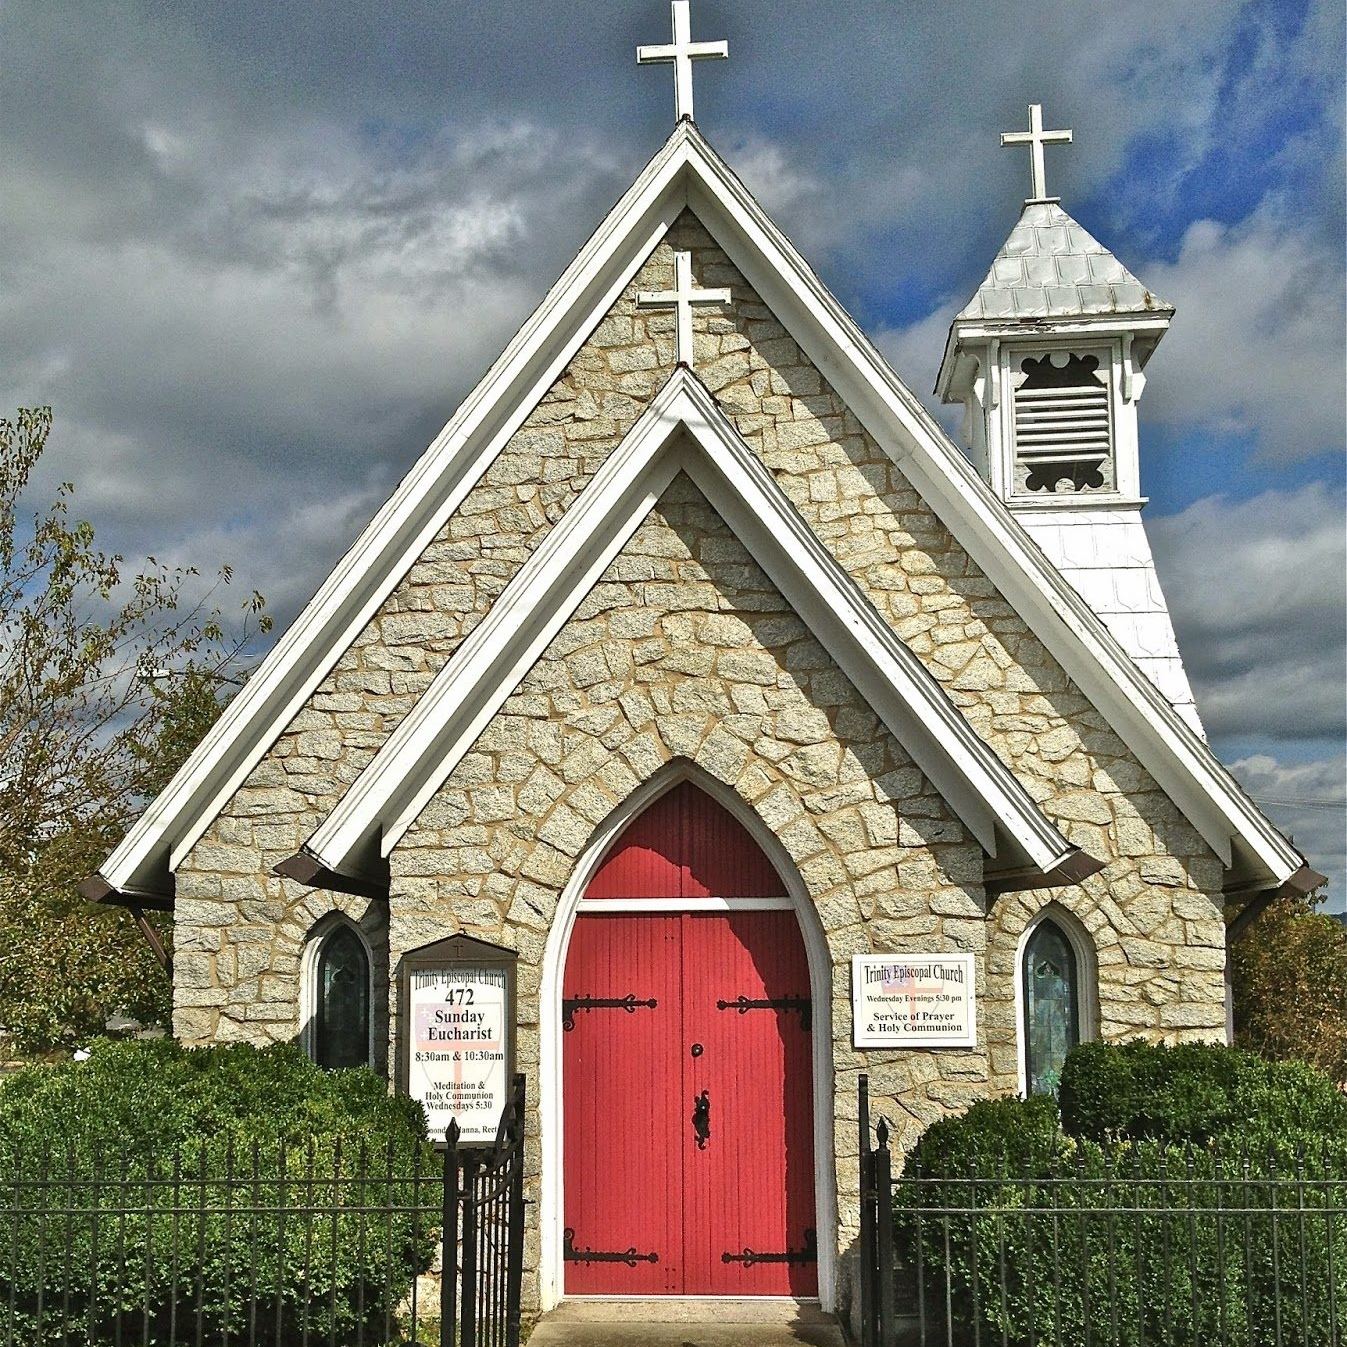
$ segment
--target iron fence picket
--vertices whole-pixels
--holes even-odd
[[[23,1191],[22,1177],[25,1154],[23,1148],[18,1147],[15,1154],[11,1187],[10,1255],[9,1264],[8,1311],[5,1342],[5,1347],[13,1347],[16,1313],[16,1291],[18,1279],[19,1255],[19,1232],[21,1225],[20,1205]]]
[[[304,1183],[307,1200],[306,1205],[301,1278],[305,1287],[310,1289],[311,1283],[315,1212],[315,1147],[313,1138],[309,1137],[306,1146],[304,1172]],[[311,1305],[312,1301],[311,1294],[305,1294],[300,1311],[301,1347],[308,1347],[310,1339]]]
[[[141,1328],[141,1347],[150,1347],[150,1326],[153,1295],[153,1237],[154,1231],[152,1201],[153,1185],[156,1172],[155,1158],[152,1154],[147,1160],[142,1186],[145,1194],[143,1212],[145,1220],[144,1245],[144,1256],[142,1264],[144,1294],[142,1301]]]
[[[1338,1340],[1337,1273],[1334,1263],[1334,1251],[1336,1240],[1336,1220],[1337,1204],[1335,1198],[1335,1190],[1326,1182],[1324,1188],[1327,1261],[1329,1322],[1331,1339],[1335,1344]],[[1323,1147],[1323,1168],[1326,1175],[1329,1171],[1328,1147]]]
[[[205,1327],[205,1306],[207,1271],[206,1266],[207,1200],[207,1150],[204,1138],[198,1145],[197,1165],[198,1169],[198,1195],[196,1265],[195,1330],[194,1347],[203,1347]]]
[[[102,1206],[99,1196],[102,1188],[101,1180],[104,1170],[101,1146],[95,1145],[91,1154],[90,1169],[92,1186],[89,1198],[90,1214],[90,1274],[89,1297],[86,1319],[86,1334],[89,1341],[93,1341],[97,1318],[100,1277],[100,1233]]]

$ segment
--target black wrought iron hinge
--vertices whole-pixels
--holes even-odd
[[[625,1251],[597,1251],[590,1249],[576,1249],[574,1245],[575,1232],[573,1228],[565,1228],[563,1239],[563,1257],[565,1261],[573,1261],[587,1264],[600,1263],[618,1263],[634,1268],[640,1261],[655,1264],[659,1262],[658,1252],[638,1253],[634,1245]]]
[[[815,1230],[811,1228],[804,1231],[804,1248],[797,1250],[788,1250],[781,1252],[757,1252],[748,1248],[737,1254],[728,1252],[722,1253],[722,1263],[727,1264],[738,1262],[747,1267],[762,1263],[808,1264],[817,1262],[817,1235]]]
[[[634,993],[618,998],[609,998],[584,996],[562,999],[562,1030],[569,1032],[575,1028],[575,1014],[579,1011],[610,1009],[622,1010],[629,1014],[634,1014],[638,1008],[656,1008],[657,1002],[656,998],[638,999]]]
[[[716,1002],[717,1009],[737,1011],[740,1015],[748,1013],[750,1010],[769,1009],[792,1011],[799,1013],[801,1020],[801,1027],[806,1033],[812,1029],[812,1007],[810,998],[801,996],[790,996],[768,999],[752,999],[741,995],[731,1002],[721,999]]]

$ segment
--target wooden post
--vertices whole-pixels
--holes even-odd
[[[896,1340],[895,1276],[892,1201],[891,1156],[888,1146],[888,1126],[881,1117],[876,1129],[878,1146],[873,1156],[876,1198],[875,1217],[876,1222],[877,1288],[879,1331],[879,1347],[894,1347]]]
[[[523,1188],[524,1168],[525,1105],[526,1101],[525,1079],[522,1073],[514,1078],[514,1093],[515,1128],[511,1141],[513,1171],[509,1191],[509,1223],[506,1318],[506,1347],[519,1347],[521,1332],[521,1310],[524,1236],[525,1232],[525,1204]]]
[[[463,1182],[462,1186],[463,1244],[460,1347],[477,1347],[477,1324],[478,1302],[477,1273],[479,1224],[478,1217],[477,1179],[480,1155],[471,1148],[463,1152],[462,1162]]]

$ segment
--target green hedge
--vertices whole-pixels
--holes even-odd
[[[1216,1045],[1194,1044],[1164,1047],[1138,1041],[1116,1046],[1097,1042],[1081,1045],[1068,1056],[1060,1081],[1061,1123],[1066,1134],[1099,1142],[1111,1140],[1206,1144],[1231,1135],[1248,1145],[1302,1141],[1310,1145],[1326,1137],[1347,1137],[1347,1098],[1325,1074],[1304,1063],[1268,1060],[1246,1051]]]
[[[419,1104],[388,1094],[385,1083],[368,1070],[321,1072],[297,1048],[232,1045],[188,1051],[168,1041],[96,1044],[88,1061],[31,1069],[0,1083],[0,1302],[16,1341],[43,1341],[64,1317],[88,1343],[191,1341],[215,1343],[256,1329],[258,1343],[290,1344],[307,1332],[314,1341],[351,1341],[380,1332],[434,1253],[433,1209],[438,1205],[440,1167]]]
[[[931,1315],[941,1318],[948,1288],[956,1340],[1064,1344],[1327,1343],[1335,1313],[1340,1327],[1347,1300],[1347,1137],[1337,1103],[1300,1070],[1265,1072],[1234,1050],[1087,1046],[1067,1058],[1061,1124],[1052,1098],[988,1100],[929,1128],[907,1160],[894,1200],[899,1250],[910,1276],[921,1260]],[[1238,1118],[1229,1110],[1231,1097],[1252,1111]],[[1185,1131],[1205,1144],[1172,1144]],[[1111,1139],[1105,1147],[1084,1132],[1088,1127]]]

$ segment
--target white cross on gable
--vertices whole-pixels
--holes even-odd
[[[1043,130],[1042,105],[1034,104],[1029,106],[1030,129],[1026,132],[1002,133],[1000,139],[1002,147],[1028,144],[1031,148],[1031,196],[1027,201],[1036,202],[1056,200],[1048,197],[1046,191],[1044,149],[1045,144],[1069,143],[1073,140],[1071,129],[1057,130]]]
[[[700,289],[693,286],[690,251],[676,251],[674,255],[675,269],[675,281],[673,290],[654,292],[638,292],[636,301],[639,308],[674,308],[676,315],[676,361],[691,369],[693,365],[693,351],[692,304],[725,304],[730,302],[731,292],[726,288]]]
[[[673,40],[671,44],[656,46],[641,46],[637,48],[637,63],[672,63],[675,69],[675,97],[676,119],[693,119],[693,85],[692,64],[693,60],[711,58],[728,59],[728,45],[725,41],[692,43],[690,36],[689,0],[671,0]]]

